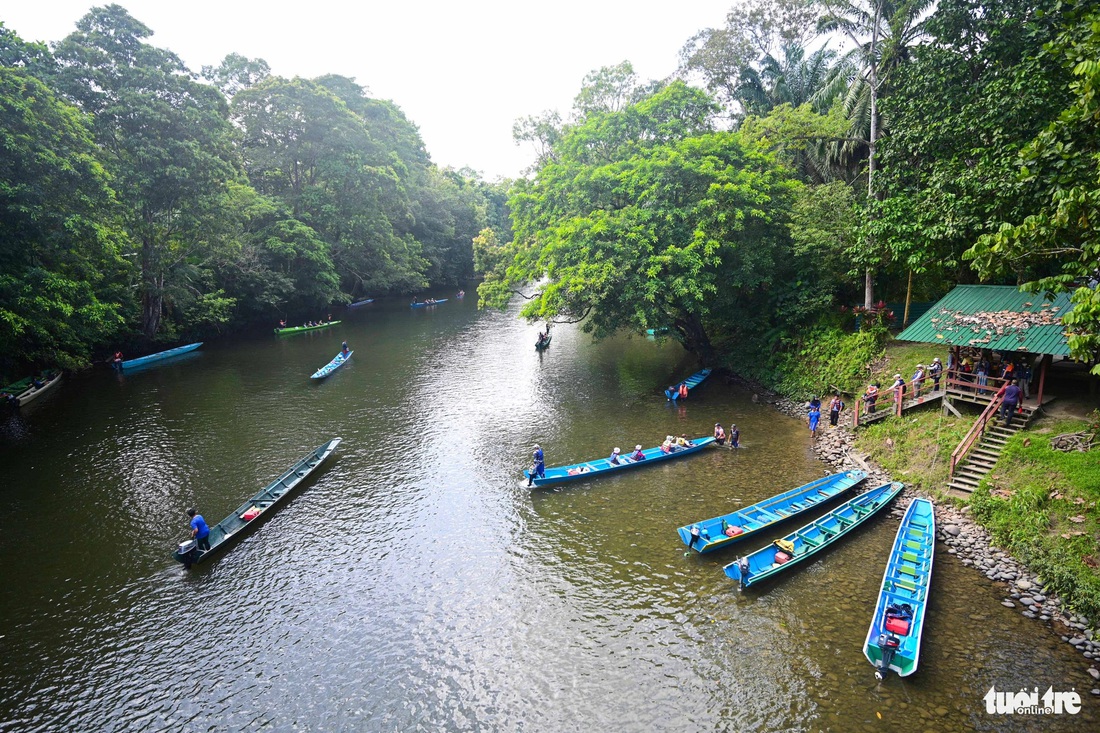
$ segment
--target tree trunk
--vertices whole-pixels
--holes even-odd
[[[151,238],[147,238],[143,241],[142,250],[142,332],[147,339],[152,340],[158,330],[163,306],[163,294],[162,279],[158,275],[155,261],[154,248]]]
[[[903,320],[903,328],[907,326],[909,322],[912,286],[913,271],[910,269],[909,271],[906,297]]]
[[[697,355],[705,365],[712,364],[715,356],[714,349],[698,316],[693,313],[676,319],[673,324],[681,337],[682,344],[686,350]]]
[[[868,206],[870,207],[875,199],[874,178],[876,167],[876,154],[878,127],[877,122],[877,90],[878,84],[876,55],[878,51],[879,30],[881,21],[882,3],[878,2],[875,6],[875,14],[871,45],[871,60],[869,68],[870,78],[870,130],[868,144]],[[865,301],[864,306],[868,311],[874,306],[874,291],[872,270],[869,266],[865,273]]]

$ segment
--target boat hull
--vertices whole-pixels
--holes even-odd
[[[744,588],[767,579],[789,568],[802,563],[838,541],[882,510],[904,487],[902,483],[894,482],[867,491],[842,504],[821,517],[763,548],[725,566],[724,571],[728,577],[739,582],[739,587]],[[789,558],[785,560],[777,556],[780,541],[793,544],[793,552],[783,552]]]
[[[47,393],[56,387],[61,382],[61,376],[59,374],[43,384],[41,388],[32,387],[17,396],[17,405],[23,406]]]
[[[694,454],[714,443],[714,438],[709,436],[692,440],[694,445],[678,449],[668,453],[663,453],[660,447],[651,448],[643,451],[647,459],[633,461],[625,456],[620,458],[621,463],[617,465],[610,463],[608,459],[598,459],[581,463],[555,467],[546,469],[544,478],[536,476],[533,480],[534,486],[544,486],[582,479],[588,479],[613,474],[632,469]],[[530,470],[524,470],[524,476],[530,480]]]
[[[432,303],[420,302],[422,303],[411,303],[409,307],[417,308],[434,306],[440,304],[447,302],[448,299],[439,299]]]
[[[536,341],[535,349],[539,351],[545,350],[550,344],[552,340],[552,334],[548,334],[546,339],[541,341]]]
[[[686,384],[689,392],[703,382],[711,374],[712,370],[708,368],[700,371],[694,374],[676,385],[676,388],[664,390],[666,397],[671,400],[677,400],[679,397],[678,390],[679,384]]]
[[[928,499],[918,498],[910,503],[899,527],[883,578],[877,605],[864,646],[865,657],[876,667],[876,677],[881,679],[889,668],[901,676],[909,676],[917,670],[923,628],[929,597],[934,558],[935,526],[934,507]]]
[[[323,379],[329,376],[338,369],[348,362],[355,352],[350,350],[346,356],[341,353],[337,355],[334,359],[311,375],[311,379],[318,380]]]
[[[314,326],[305,326],[281,328],[275,328],[273,332],[277,335],[286,335],[303,332],[320,330],[341,323],[341,321],[331,321]]]
[[[265,518],[271,515],[275,507],[284,502],[294,489],[301,484],[339,445],[341,438],[334,438],[311,452],[297,462],[279,477],[239,507],[234,512],[210,529],[209,541],[210,549],[204,552],[190,547],[192,542],[184,542],[173,554],[174,558],[186,566],[207,561],[230,547],[232,543]],[[246,520],[241,516],[255,511],[254,516]]]
[[[123,370],[136,367],[143,366],[159,361],[181,355],[196,350],[202,346],[204,342],[198,342],[139,358],[131,360],[121,361],[121,367]]]
[[[347,306],[350,308],[355,308],[363,306],[374,302],[374,298],[370,298],[351,303]]]
[[[725,515],[697,522],[678,528],[678,534],[684,544],[702,554],[722,549],[742,540],[763,534],[773,527],[801,515],[838,497],[864,480],[867,474],[860,471],[849,471],[824,477],[739,510]],[[731,534],[725,534],[727,526],[732,528]]]

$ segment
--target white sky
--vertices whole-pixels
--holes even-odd
[[[641,80],[666,77],[676,69],[678,51],[687,39],[703,28],[721,26],[734,0],[552,0],[548,2],[484,0],[343,0],[270,1],[224,0],[117,0],[129,13],[154,31],[150,43],[174,51],[196,73],[204,65],[217,65],[229,52],[266,60],[276,75],[311,77],[332,73],[353,77],[376,97],[394,100],[419,128],[434,162],[442,166],[469,166],[489,178],[517,176],[533,160],[533,148],[515,146],[510,132],[515,119],[555,108],[566,116],[586,72],[629,59]],[[56,42],[68,35],[91,6],[109,4],[109,0],[3,0],[0,21],[25,40]]]

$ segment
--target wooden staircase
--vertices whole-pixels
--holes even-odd
[[[963,441],[952,456],[954,466],[947,487],[950,494],[967,496],[975,490],[983,477],[994,467],[1002,451],[1010,438],[1028,425],[1038,408],[1033,406],[1024,406],[1021,412],[1016,412],[1007,426],[1001,425],[986,413],[996,413],[989,408],[999,408],[999,400],[992,400],[989,407],[975,423],[972,432],[977,431],[976,441],[969,435]],[[966,445],[969,438],[973,441],[971,445]]]

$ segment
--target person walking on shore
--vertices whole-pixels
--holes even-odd
[[[816,439],[816,434],[821,414],[820,409],[820,404],[816,405],[811,405],[811,406],[808,416],[808,424],[812,439]]]
[[[830,426],[834,428],[838,426],[839,418],[841,413],[845,406],[838,392],[834,394],[829,406],[829,416]]]

